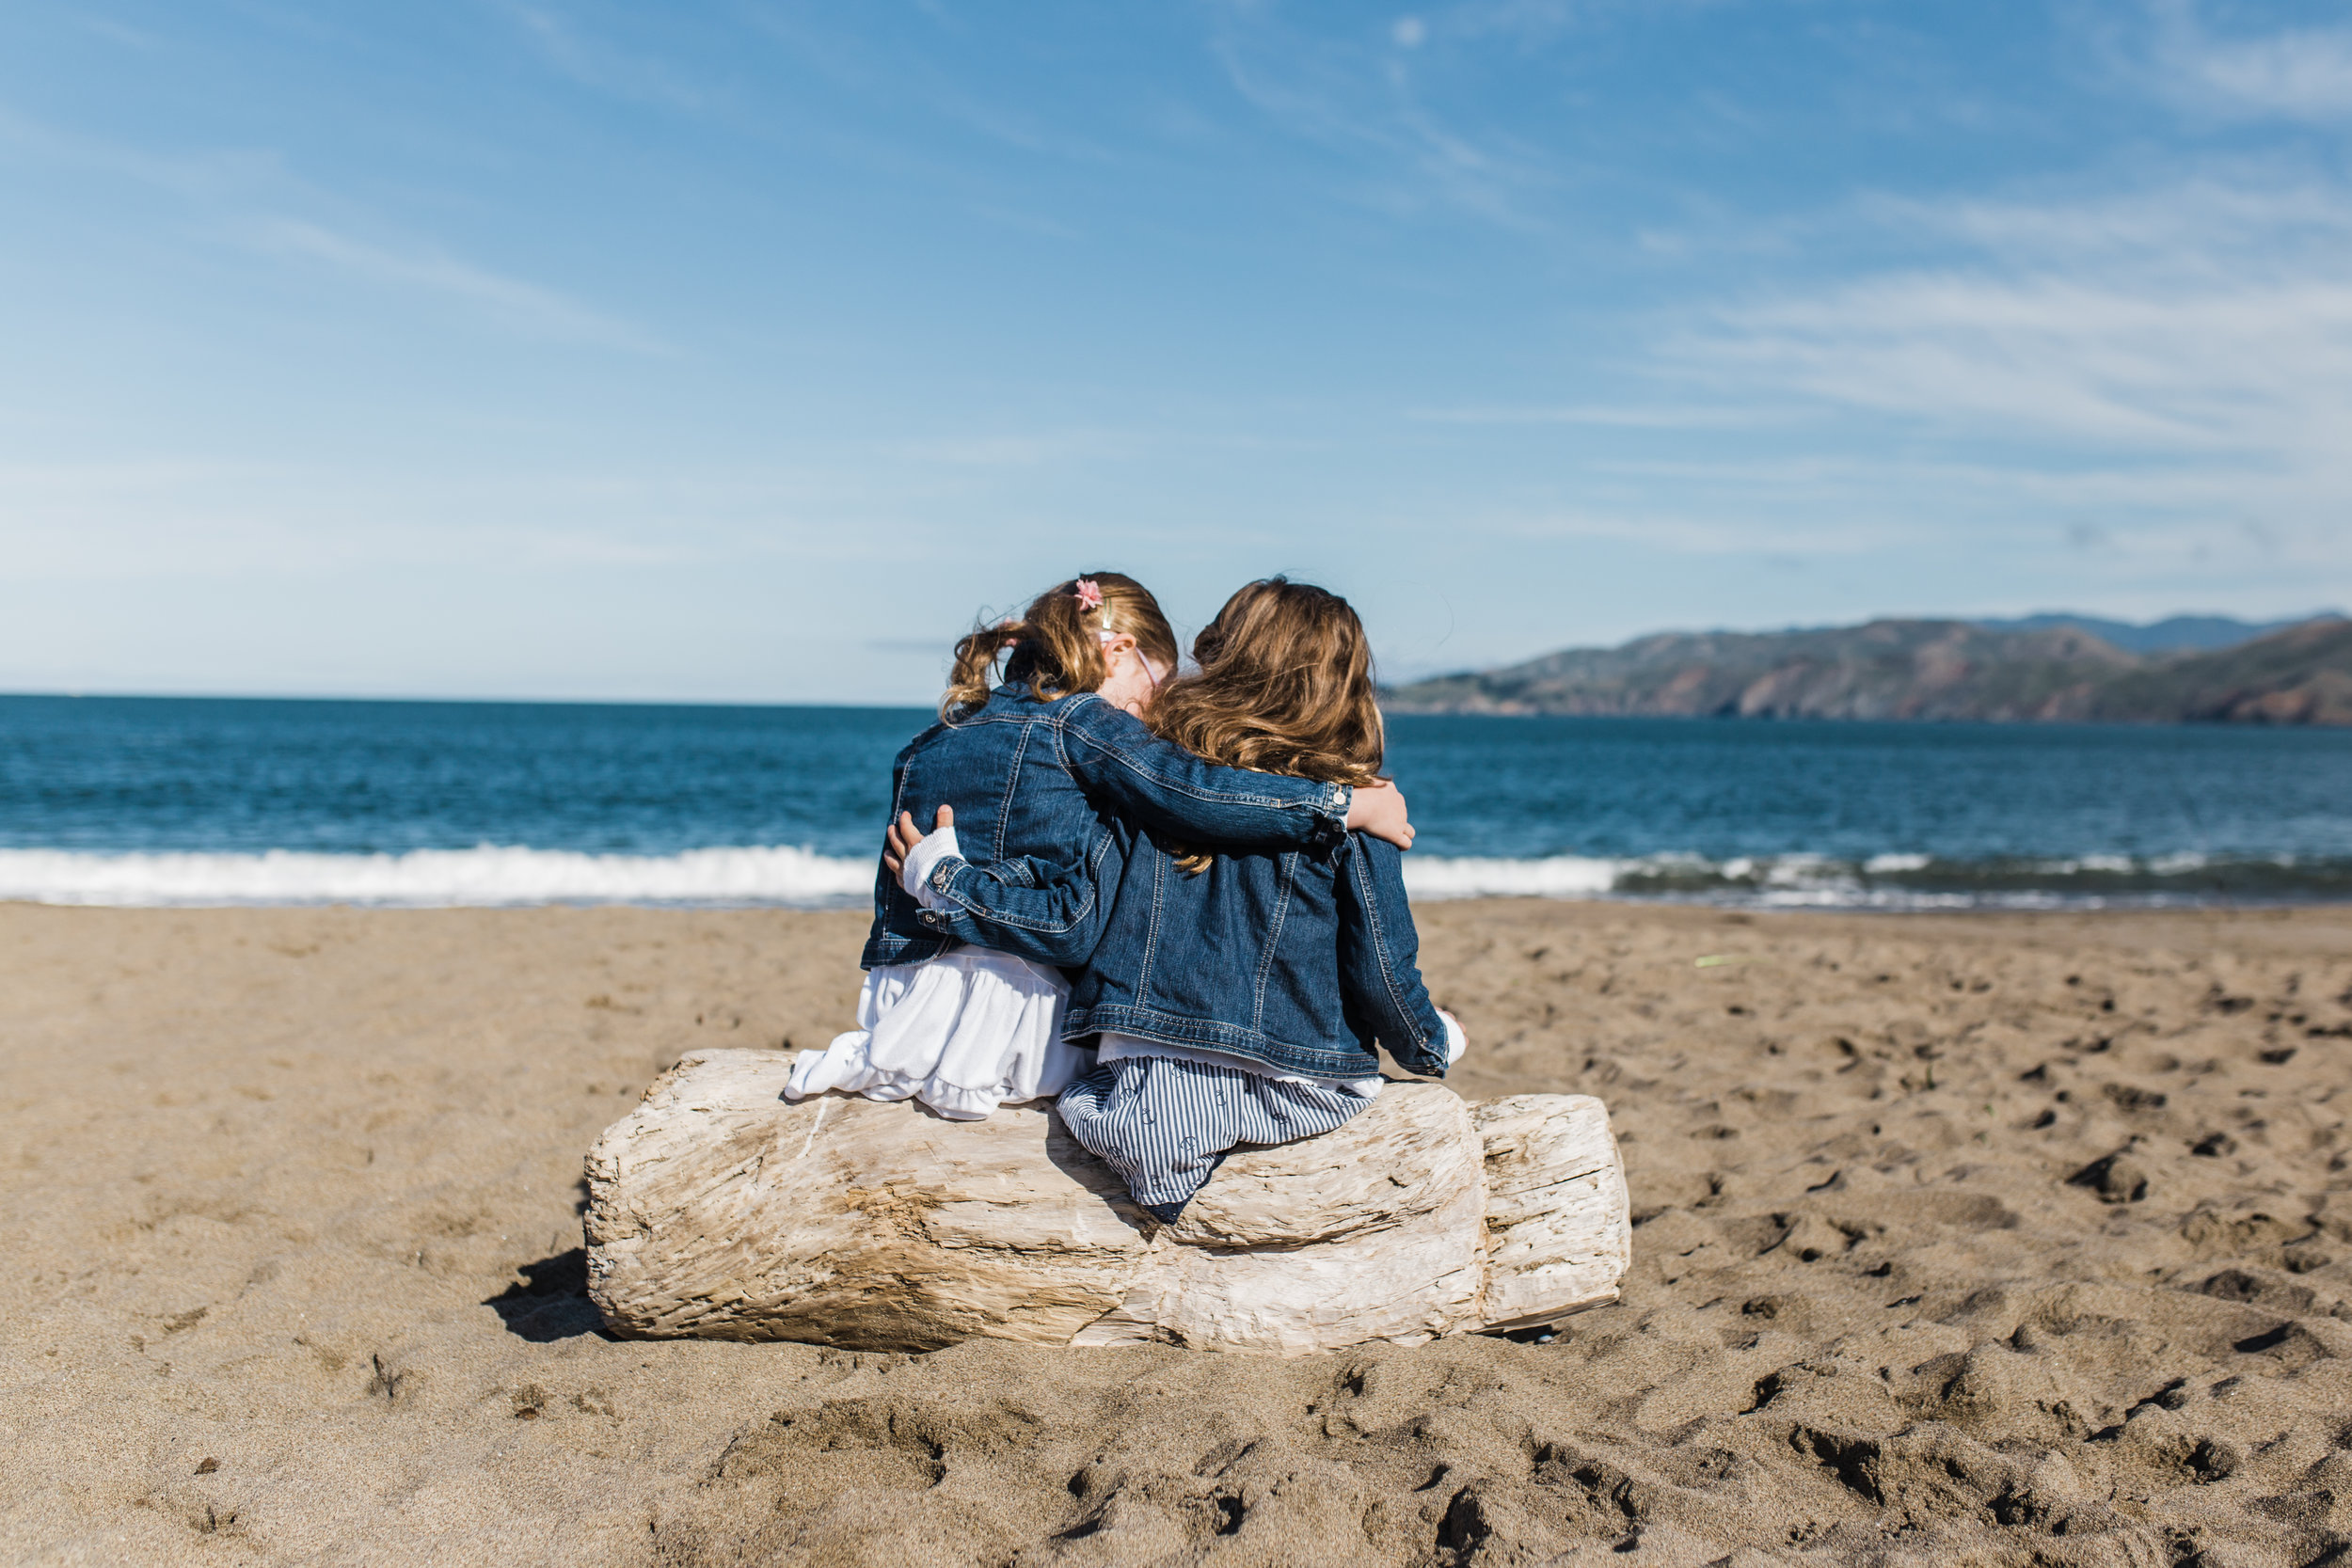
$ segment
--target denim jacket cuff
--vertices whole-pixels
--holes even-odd
[[[1353,786],[1343,784],[1332,784],[1326,786],[1327,793],[1316,808],[1318,826],[1317,847],[1326,847],[1341,841],[1346,836],[1348,814],[1352,808]]]
[[[907,852],[899,873],[901,889],[927,908],[935,909],[943,906],[930,893],[935,888],[944,891],[946,881],[936,878],[936,868],[947,861],[961,859],[960,845],[954,828],[950,826],[936,829],[925,836]]]
[[[943,928],[954,915],[962,911],[964,907],[954,898],[952,892],[954,879],[959,873],[968,868],[968,863],[957,856],[948,856],[936,860],[922,881],[914,888],[914,895],[923,908],[918,917],[926,926]]]

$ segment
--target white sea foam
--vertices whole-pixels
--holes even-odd
[[[2149,858],[2146,869],[2157,875],[2177,876],[2201,870],[2213,863],[2213,858],[2205,853],[2195,851],[2178,851]],[[2291,867],[2295,863],[2294,857],[2270,857],[2269,863],[2282,867]]]
[[[262,853],[111,852],[0,848],[0,899],[83,905],[155,906],[341,903],[420,907],[520,905],[566,902],[767,904],[807,907],[862,902],[871,895],[875,864],[789,847],[712,847],[666,856],[636,856],[484,846],[469,849],[364,855],[273,850]],[[1506,895],[1588,897],[1607,895],[1629,867],[1659,863],[1704,877],[1710,868],[1695,857],[1661,857],[1637,862],[1564,856],[1531,860],[1412,856],[1404,864],[1408,892],[1419,900]]]
[[[667,856],[632,856],[485,846],[470,849],[362,855],[273,850],[262,853],[101,853],[41,849],[0,849],[0,898],[49,903],[131,906],[342,903],[423,907],[517,905],[558,902],[745,903],[805,906],[862,902],[871,895],[875,863],[823,856],[800,847],[711,847]]]
[[[106,853],[55,849],[0,849],[0,899],[84,905],[181,906],[337,903],[416,907],[601,903],[761,905],[797,907],[859,906],[871,895],[875,862],[834,857],[793,847],[707,847],[660,857],[485,846],[372,855],[288,851]],[[1616,858],[1561,855],[1542,858],[1444,857],[1418,851],[1404,860],[1405,885],[1416,901],[1514,895],[1562,898],[1661,897],[1785,907],[1878,908],[2040,907],[2197,895],[2198,888],[2166,888],[2161,882],[2217,864],[2202,855],[2166,855],[2141,863],[2110,854],[1973,867],[1986,880],[1971,888],[1972,868],[1915,854],[1882,854],[1855,863],[1815,854],[1738,857],[1717,862],[1688,852]],[[2121,874],[2153,881],[2119,895],[2109,879]],[[1901,878],[1931,869],[1931,885],[1905,885]],[[2238,863],[2293,869],[2291,858]],[[2087,875],[2101,879],[2090,887],[2067,885]]]
[[[1511,895],[1563,897],[1594,897],[1610,894],[1630,862],[1570,856],[1526,860],[1470,857],[1447,858],[1412,855],[1403,861],[1404,879],[1409,896],[1423,900]]]

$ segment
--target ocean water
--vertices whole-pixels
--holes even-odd
[[[583,901],[857,906],[868,897],[894,752],[930,718],[922,709],[390,703],[0,697],[0,898],[108,904],[357,902],[425,906]],[[1408,884],[1422,898],[1506,894],[1879,908],[2352,899],[2352,732],[2248,729],[1401,717],[1391,721],[1390,767],[1408,795],[1421,840],[1406,861]]]

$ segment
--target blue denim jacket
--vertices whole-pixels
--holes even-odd
[[[1120,876],[1101,941],[1073,986],[1064,1036],[1074,1040],[1102,1031],[1234,1053],[1280,1070],[1322,1077],[1366,1078],[1378,1072],[1377,1043],[1416,1074],[1444,1076],[1447,1033],[1417,969],[1418,937],[1402,881],[1400,850],[1359,832],[1314,849],[1219,851],[1207,870],[1190,876],[1146,832],[1104,862]],[[1048,961],[1022,927],[995,920],[996,908],[1017,909],[1022,897],[1009,881],[960,880],[971,868],[948,860],[963,894],[951,923],[974,942]]]
[[[894,761],[892,816],[913,810],[927,832],[937,805],[953,807],[959,845],[980,864],[950,860],[936,869],[931,885],[952,903],[999,910],[990,935],[958,923],[954,911],[925,911],[884,867],[877,871],[874,918],[861,967],[921,961],[968,940],[1050,964],[1077,965],[1095,949],[1106,910],[1097,889],[1116,885],[1123,863],[1113,814],[1200,844],[1327,847],[1343,840],[1352,790],[1345,786],[1212,765],[1152,734],[1139,721],[1090,691],[1041,702],[1022,684],[999,686],[981,707],[918,735]]]

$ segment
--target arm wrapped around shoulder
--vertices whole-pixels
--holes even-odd
[[[1459,1031],[1433,1005],[1418,969],[1418,936],[1402,879],[1401,851],[1389,843],[1357,832],[1339,851],[1337,902],[1339,917],[1341,974],[1348,1012],[1370,1022],[1380,1043],[1400,1065],[1420,1075],[1441,1078],[1459,1051],[1454,1046]]]
[[[1186,842],[1209,845],[1325,847],[1343,834],[1356,792],[1347,785],[1212,764],[1154,735],[1133,717],[1087,693],[1064,701],[1057,728],[1062,762],[1090,799],[1109,805],[1146,827]]]
[[[1027,859],[976,864],[963,857],[952,825],[934,830],[907,851],[900,874],[901,888],[923,907],[919,918],[929,928],[970,943],[1044,964],[1072,967],[1086,962],[1099,942],[1109,901],[1106,889],[1116,884],[1124,860],[1118,834],[1104,826],[1095,828],[1082,865],[1071,868]]]

